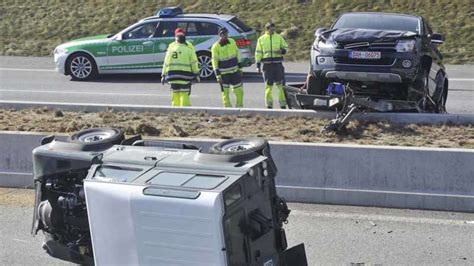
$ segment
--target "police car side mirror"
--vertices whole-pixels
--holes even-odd
[[[123,39],[123,38],[122,34],[118,34],[113,38],[118,41],[124,40]]]

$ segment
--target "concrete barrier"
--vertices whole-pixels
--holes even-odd
[[[317,144],[270,142],[272,154],[278,167],[277,184],[279,193],[291,201],[301,202],[374,206],[474,212],[474,150],[463,149],[420,148],[376,146]],[[21,187],[32,185],[32,149],[38,145],[43,134],[27,134],[15,132],[0,132],[0,186]],[[197,145],[205,149],[219,140],[173,139]]]
[[[108,104],[78,104],[42,102],[8,101],[0,101],[0,108],[9,109],[17,109],[38,108],[59,109],[65,111],[73,111],[98,112],[113,109],[114,111],[145,112],[170,113],[207,113],[211,115],[253,115],[276,116],[286,116],[309,117],[324,119],[331,119],[335,118],[335,113],[327,111],[299,110],[260,109],[243,108],[243,109],[236,108],[198,107],[180,107],[136,105]],[[395,123],[406,124],[416,123],[417,124],[474,124],[474,115],[470,114],[438,114],[402,113],[356,113],[352,118],[367,121],[386,121]]]

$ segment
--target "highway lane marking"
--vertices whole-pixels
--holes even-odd
[[[60,94],[76,94],[85,95],[83,94],[92,95],[103,95],[122,96],[133,96],[154,97],[170,97],[170,94],[138,94],[126,93],[104,92],[82,92],[62,91],[40,90],[6,90],[0,89],[0,92],[13,92],[34,93],[39,93]],[[193,98],[198,98],[201,96],[192,95]]]
[[[56,72],[56,70],[52,69],[37,69],[19,68],[0,68],[0,71],[24,71],[29,72],[27,71],[36,72]],[[474,78],[449,78],[450,81],[474,81]],[[294,76],[300,76],[305,75],[307,74],[301,73],[288,73],[285,75],[289,77]],[[256,73],[248,73],[246,74],[255,75],[259,75],[260,77],[260,74]]]
[[[414,223],[421,224],[444,225],[470,226],[474,226],[470,221],[461,220],[445,219],[435,218],[413,217],[408,217],[388,215],[374,214],[347,213],[333,212],[303,211],[305,210],[292,209],[290,215],[311,217],[312,218],[333,218],[355,220],[376,221],[391,222]]]
[[[12,240],[17,242],[24,243],[30,243],[31,241],[24,240],[20,239],[13,238]]]
[[[55,72],[55,70],[53,69],[30,69],[14,68],[0,68],[0,71],[18,71],[35,72]]]

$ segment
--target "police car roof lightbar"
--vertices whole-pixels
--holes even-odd
[[[173,17],[177,15],[183,14],[183,9],[179,6],[175,6],[177,7],[168,7],[162,8],[157,11],[156,16],[161,17],[159,18]]]

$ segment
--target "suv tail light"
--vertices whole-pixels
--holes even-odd
[[[236,41],[236,45],[239,47],[245,46],[249,46],[251,45],[251,41],[246,39],[237,39]]]

